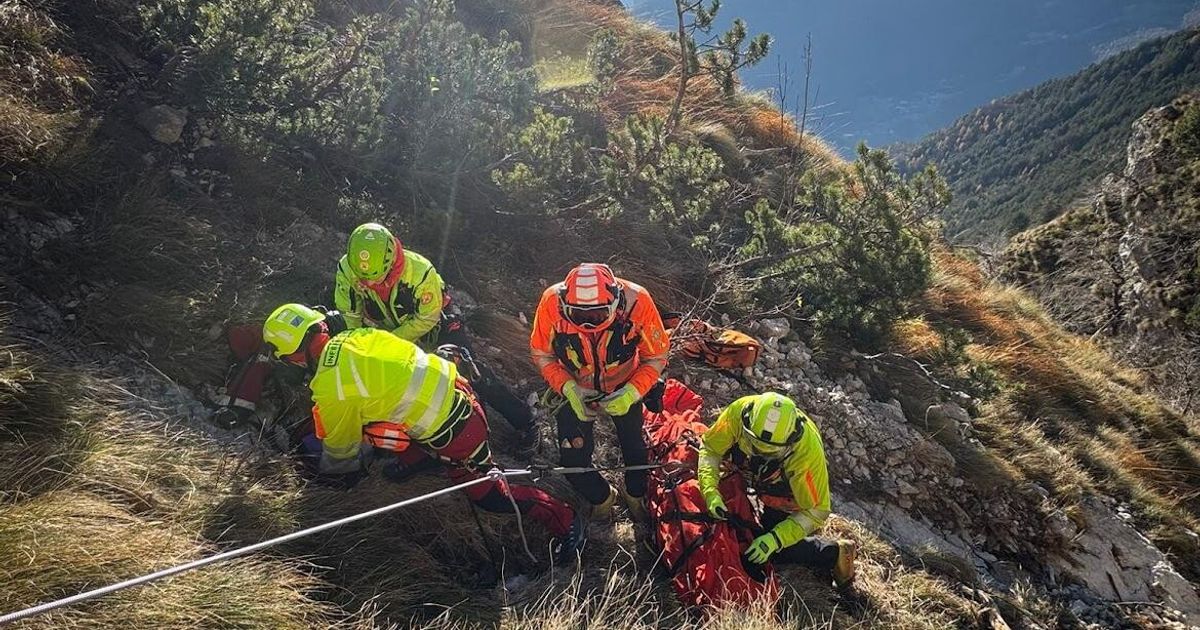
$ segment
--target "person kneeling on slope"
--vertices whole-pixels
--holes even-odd
[[[753,563],[762,564],[772,559],[801,564],[817,570],[830,572],[839,587],[848,584],[854,577],[856,549],[852,541],[831,541],[810,536],[825,523],[831,511],[826,458],[816,424],[789,398],[774,392],[741,397],[724,409],[710,429],[703,435],[697,475],[709,514],[718,519],[726,519],[728,512],[719,490],[722,462],[741,471],[763,504],[762,525],[767,531],[753,540],[745,555]]]
[[[285,304],[274,311],[263,325],[263,338],[278,359],[303,367],[311,374],[315,435],[322,443],[317,473],[350,488],[366,474],[366,460],[376,442],[366,436],[411,441],[447,465],[447,475],[456,484],[478,479],[495,466],[488,441],[488,427],[485,413],[453,362],[425,352],[412,343],[387,332],[368,327],[341,331],[329,327],[325,315],[302,304]],[[520,512],[540,522],[556,540],[555,561],[571,560],[585,542],[584,522],[569,505],[534,487],[511,484],[501,479],[466,487],[464,491],[478,507],[493,512],[512,513],[514,500]]]
[[[335,275],[334,301],[348,328],[368,327],[381,329],[429,349],[441,344],[454,344],[470,357],[470,340],[461,318],[452,314],[442,278],[427,258],[406,248],[386,227],[375,223],[359,225],[351,234],[345,254],[340,258]],[[218,425],[232,428],[249,420],[255,412],[272,367],[262,352],[261,326],[235,326],[228,333],[229,346],[240,366],[227,381],[224,395],[217,397],[218,408],[213,419]],[[519,434],[524,446],[532,446],[533,420],[531,409],[484,363],[472,361],[474,368],[468,378],[482,399],[498,411]]]
[[[586,262],[571,270],[565,280],[545,290],[535,314],[530,342],[532,359],[553,391],[561,393],[566,400],[555,416],[561,465],[569,467],[592,467],[594,447],[594,419],[603,414],[613,419],[625,466],[645,465],[648,461],[643,432],[643,399],[655,389],[667,363],[669,339],[656,306],[646,289],[615,276],[607,265]],[[573,487],[593,505],[593,517],[607,517],[618,494],[596,471],[566,475]],[[636,520],[645,519],[646,470],[626,471],[623,497]]]
[[[350,235],[346,254],[339,260],[335,277],[334,303],[352,328],[367,327],[389,330],[395,335],[430,350],[442,344],[452,344],[462,348],[470,356],[470,340],[462,319],[449,311],[450,302],[442,277],[427,258],[402,246],[401,241],[380,223],[367,223],[357,227]],[[472,386],[483,401],[498,411],[519,434],[525,446],[531,446],[533,438],[533,416],[530,407],[505,384],[486,363],[474,361],[477,372],[470,377]]]

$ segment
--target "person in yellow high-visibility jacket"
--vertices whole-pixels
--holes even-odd
[[[750,485],[755,488],[763,505],[762,524],[767,530],[750,544],[745,556],[752,562],[762,564],[773,558],[803,564],[818,570],[830,571],[838,584],[846,584],[853,579],[856,550],[851,541],[830,541],[812,536],[824,523],[830,513],[830,497],[826,459],[821,439],[815,423],[788,398],[778,393],[769,392],[740,398],[725,408],[702,438],[697,477],[710,515],[718,519],[726,519],[728,512],[719,490],[722,462],[742,471]]]
[[[366,223],[355,228],[350,236],[346,253],[339,260],[335,276],[334,305],[343,315],[349,328],[369,327],[387,330],[399,337],[429,349],[442,344],[452,344],[470,349],[470,340],[462,319],[449,310],[450,300],[442,277],[429,259],[403,246],[388,228],[378,223]],[[486,363],[476,363],[477,373],[471,376],[472,387],[484,401],[501,414],[519,433],[519,438],[529,446],[533,438],[533,417],[529,406],[498,377]]]
[[[318,474],[347,481],[347,487],[361,478],[368,459],[376,448],[406,452],[410,443],[446,464],[448,475],[455,484],[477,479],[495,466],[488,442],[488,428],[485,413],[465,380],[460,378],[455,364],[389,332],[370,328],[358,328],[340,332],[328,328],[325,315],[302,304],[285,304],[274,311],[264,324],[263,338],[279,359],[308,368],[313,375],[309,384],[313,396],[315,433],[321,444]],[[521,512],[542,523],[558,542],[557,559],[566,560],[584,543],[583,521],[570,506],[537,488],[490,480],[463,490],[474,503],[487,511],[511,513],[514,501]]]

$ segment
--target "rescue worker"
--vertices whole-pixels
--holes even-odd
[[[468,336],[460,319],[445,308],[449,300],[442,279],[428,259],[403,247],[385,226],[368,222],[355,229],[349,239],[347,253],[340,259],[335,277],[335,305],[350,328],[369,327],[384,329],[403,339],[431,348],[441,344],[455,344],[470,356]],[[214,423],[231,428],[245,422],[253,415],[272,369],[267,356],[260,352],[262,342],[259,325],[234,327],[229,332],[229,345],[239,366],[228,379],[225,394],[214,400],[220,407],[213,416]],[[528,405],[509,390],[485,364],[471,361],[478,369],[471,375],[472,387],[518,431],[526,445],[532,442],[533,417]]]
[[[388,447],[387,441],[393,441],[391,451],[411,442],[444,463],[450,480],[457,484],[477,479],[495,466],[489,446],[487,421],[484,411],[452,362],[425,352],[412,343],[390,333],[368,327],[339,331],[328,324],[326,315],[301,304],[285,304],[274,311],[263,325],[263,338],[278,359],[305,368],[311,375],[315,436],[322,442],[317,473],[350,488],[363,476],[374,446]],[[556,539],[555,561],[571,560],[584,543],[584,523],[570,506],[535,487],[510,484],[505,480],[491,480],[463,490],[478,507],[492,512],[511,513],[514,501],[520,512],[540,522]]]
[[[822,441],[815,423],[789,398],[777,393],[770,392],[739,398],[722,411],[713,425],[702,437],[697,476],[708,511],[716,519],[726,519],[728,511],[719,490],[723,459],[732,468],[740,470],[757,493],[763,506],[761,524],[767,531],[753,540],[745,554],[749,561],[760,565],[772,559],[802,564],[820,571],[829,571],[839,585],[848,584],[854,577],[856,549],[852,541],[831,541],[811,536],[824,524],[830,513],[830,498],[827,467]]]
[[[666,366],[670,342],[653,299],[643,287],[615,276],[607,264],[583,263],[569,272],[565,280],[546,289],[535,313],[530,343],[532,359],[551,389],[561,394],[566,402],[557,410],[556,421],[561,466],[592,467],[594,447],[594,421],[603,414],[613,421],[625,466],[646,465],[648,455],[642,433],[643,399],[656,386]],[[593,506],[593,516],[608,516],[618,493],[595,471],[566,475],[573,487]],[[647,472],[626,471],[621,492],[635,518],[643,516]]]
[[[350,235],[347,254],[339,260],[335,278],[334,306],[345,316],[351,329],[363,326],[388,330],[398,337],[430,349],[442,344],[453,344],[470,352],[470,343],[461,319],[447,312],[450,297],[445,294],[443,280],[430,261],[422,255],[404,248],[399,240],[385,227],[377,223],[367,223],[357,227]],[[472,381],[472,386],[484,401],[501,413],[526,442],[532,440],[533,417],[528,405],[505,386],[485,364],[476,362],[479,374]]]

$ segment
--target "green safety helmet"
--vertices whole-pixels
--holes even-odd
[[[385,278],[396,263],[404,254],[400,243],[385,226],[377,223],[367,223],[356,227],[350,235],[347,254],[351,269],[360,280],[372,282]]]
[[[752,448],[758,453],[769,456],[782,454],[798,443],[803,435],[806,416],[798,410],[794,402],[790,398],[775,392],[761,394],[744,407],[742,414],[743,429],[750,442]]]
[[[278,307],[266,320],[263,327],[263,340],[272,347],[275,356],[281,358],[295,353],[300,349],[310,329],[326,319],[325,315],[305,305],[290,303]]]

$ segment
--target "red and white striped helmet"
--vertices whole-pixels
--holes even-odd
[[[596,263],[583,263],[569,272],[559,295],[560,308],[563,316],[572,324],[586,331],[604,330],[615,320],[619,300],[620,290],[613,273],[607,265]]]

